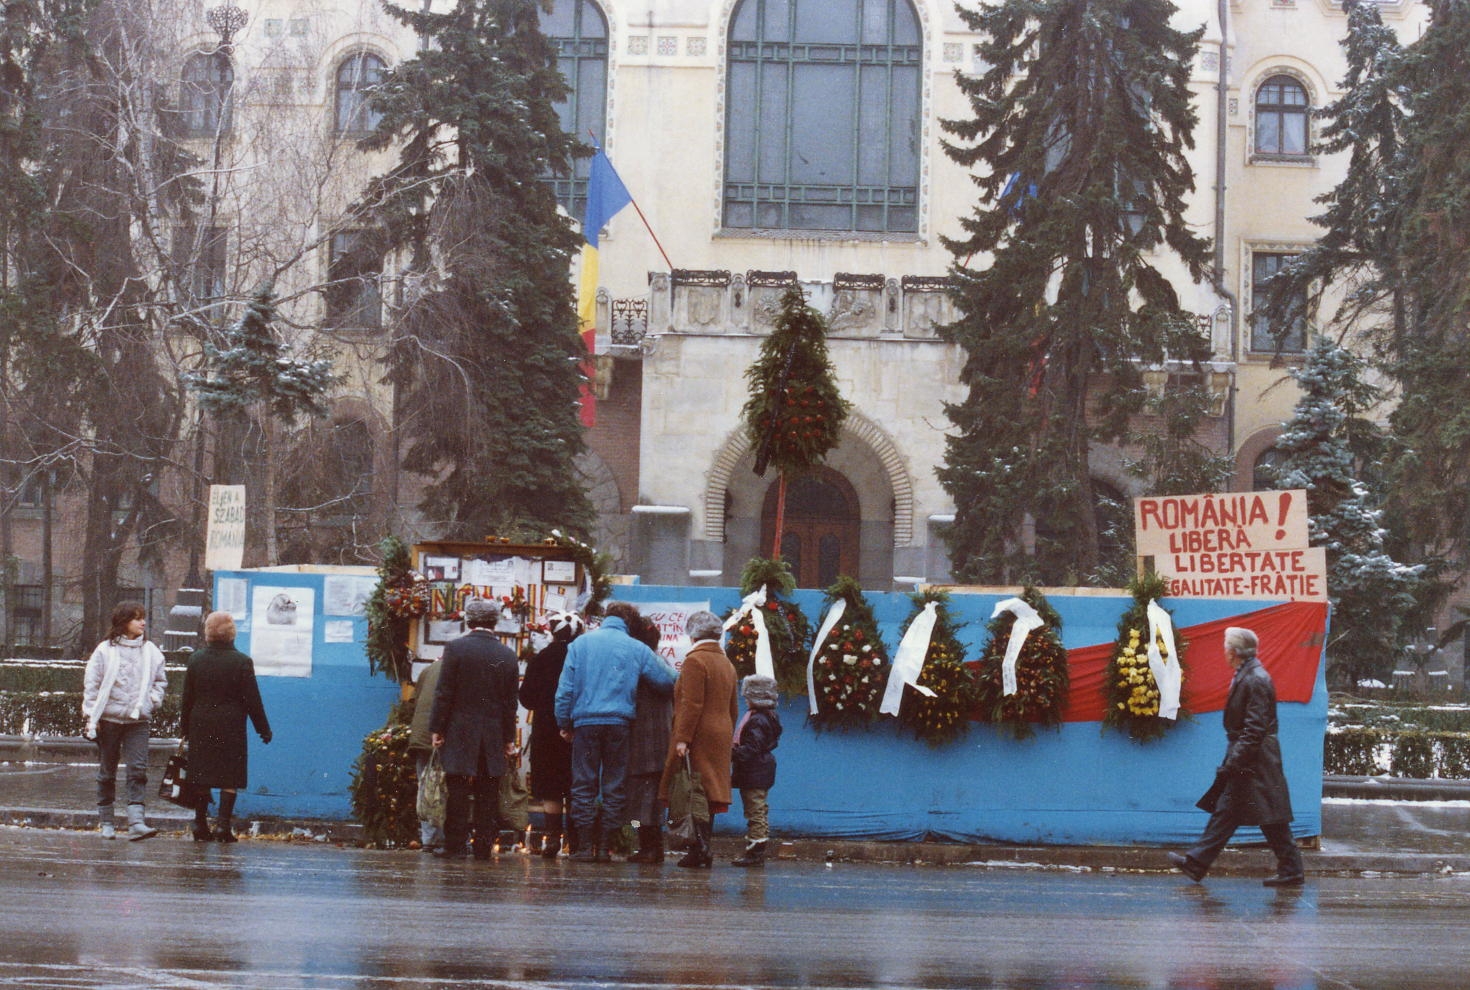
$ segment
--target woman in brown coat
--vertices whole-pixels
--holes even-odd
[[[667,802],[670,783],[687,752],[693,770],[699,774],[710,807],[711,819],[698,823],[695,845],[676,865],[688,868],[709,868],[713,862],[710,845],[713,815],[728,810],[732,797],[730,772],[733,731],[738,711],[736,697],[737,676],[733,666],[719,645],[724,625],[711,611],[696,611],[685,623],[691,644],[674,689],[674,718],[669,751],[659,791],[660,800]]]

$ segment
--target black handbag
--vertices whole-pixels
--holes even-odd
[[[188,779],[188,764],[185,746],[181,744],[179,748],[171,755],[165,767],[159,789],[159,797],[164,800],[186,808],[193,808],[197,805],[198,790]]]

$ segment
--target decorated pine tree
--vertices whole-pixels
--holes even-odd
[[[774,331],[763,340],[757,361],[745,372],[751,393],[741,413],[748,437],[756,452],[755,473],[763,476],[768,466],[776,468],[779,478],[774,557],[779,557],[783,526],[786,479],[821,464],[839,441],[841,428],[851,405],[839,393],[825,342],[826,324],[820,314],[807,305],[799,287],[793,284],[784,293]]]
[[[820,727],[850,727],[864,725],[876,719],[890,667],[888,652],[884,645],[872,607],[856,581],[843,575],[828,589],[823,611],[823,627],[839,602],[840,614],[821,643],[815,644],[816,655],[812,665],[812,684],[816,705],[813,722]]]
[[[1164,718],[1160,713],[1166,687],[1160,683],[1148,654],[1152,636],[1160,665],[1177,664],[1178,683],[1174,686],[1182,691],[1185,642],[1177,636],[1161,634],[1150,620],[1147,607],[1167,595],[1168,580],[1151,572],[1131,580],[1128,589],[1133,602],[1120,619],[1114,651],[1105,673],[1105,699],[1104,726],[1127,734],[1137,742],[1161,738],[1177,723],[1178,718]],[[1172,613],[1166,610],[1172,631]],[[1181,707],[1176,716],[1185,715]],[[1175,654],[1170,657],[1171,644]]]
[[[1380,390],[1363,381],[1364,362],[1323,334],[1317,339],[1304,366],[1291,372],[1303,392],[1275,447],[1284,455],[1274,468],[1276,484],[1281,487],[1307,490],[1311,544],[1327,548],[1328,588],[1333,607],[1330,639],[1326,645],[1327,673],[1334,687],[1350,689],[1365,677],[1387,680],[1403,650],[1403,620],[1412,610],[1423,567],[1400,564],[1388,553],[1381,509],[1381,483],[1354,452],[1352,439],[1376,432],[1361,415],[1380,401]]]
[[[965,236],[945,240],[958,259],[952,270],[959,318],[944,332],[965,351],[961,375],[969,396],[947,410],[954,425],[939,478],[957,506],[950,539],[956,572],[963,581],[1081,583],[1097,570],[1099,545],[1088,456],[1091,444],[1121,437],[1145,400],[1140,363],[1203,358],[1209,348],[1156,264],[1171,252],[1194,277],[1203,276],[1209,248],[1185,220],[1185,197],[1195,186],[1187,155],[1196,121],[1188,86],[1198,35],[1171,28],[1175,5],[1163,0],[1005,0],[993,6],[959,7],[960,18],[982,39],[977,54],[988,66],[982,75],[958,77],[971,116],[943,122],[948,156],[971,169],[979,195],[975,211],[961,220]],[[1020,553],[1019,536],[1025,514],[1035,516],[1038,537],[1035,558]]]
[[[957,636],[959,628],[949,611],[949,596],[944,591],[926,590],[910,595],[915,607],[905,623],[906,630],[932,601],[936,606],[936,619],[917,684],[932,692],[932,696],[919,691],[905,690],[899,713],[900,724],[917,737],[935,745],[950,742],[968,731],[979,701],[979,691],[974,674],[964,661],[964,649]]]
[[[812,630],[799,607],[782,597],[795,590],[795,580],[787,563],[780,559],[753,558],[746,565],[741,574],[741,595],[748,599],[760,591],[765,601],[737,607],[726,615],[727,620],[739,614],[739,621],[730,627],[726,641],[726,651],[740,678],[756,673],[756,659],[760,627],[765,627],[778,686],[783,694],[792,695],[806,691],[805,675]]]
[[[1069,673],[1066,650],[1061,641],[1061,618],[1038,589],[1027,587],[1020,597],[1023,606],[997,613],[987,625],[989,637],[976,672],[978,694],[977,715],[979,719],[1004,727],[1019,740],[1034,735],[1034,726],[1054,727],[1060,723],[1069,687]],[[1025,632],[1014,661],[1014,691],[1008,692],[1007,658],[1015,627],[1030,613],[1034,613],[1041,623]]]
[[[364,147],[399,150],[397,165],[371,184],[352,214],[367,229],[357,248],[372,260],[390,254],[406,264],[404,305],[392,330],[387,372],[397,394],[396,429],[402,439],[403,466],[426,477],[421,508],[440,537],[479,539],[491,534],[535,539],[554,527],[582,534],[592,513],[573,459],[584,449],[577,403],[585,348],[578,334],[569,263],[580,243],[544,175],[567,172],[578,145],[560,126],[554,104],[568,93],[554,48],[540,30],[535,0],[463,0],[439,11],[386,3],[388,13],[414,30],[421,40],[417,54],[389,72],[372,99],[382,121]]]

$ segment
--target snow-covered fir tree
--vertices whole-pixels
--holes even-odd
[[[1324,333],[1317,338],[1303,366],[1290,372],[1303,393],[1275,446],[1284,455],[1274,470],[1278,487],[1308,491],[1310,544],[1327,549],[1328,588],[1333,607],[1331,634],[1326,650],[1329,678],[1336,687],[1352,687],[1365,678],[1386,679],[1403,649],[1406,616],[1412,612],[1423,567],[1396,562],[1386,549],[1387,532],[1382,524],[1381,493],[1364,480],[1364,465],[1351,448],[1376,431],[1363,415],[1381,400],[1380,389],[1364,381],[1365,363]]]
[[[989,68],[981,75],[957,77],[972,115],[944,122],[947,154],[972,170],[979,197],[974,213],[960,220],[966,236],[945,241],[958,260],[952,270],[961,317],[944,332],[966,352],[962,375],[969,396],[947,410],[954,425],[939,478],[958,508],[950,539],[956,575],[963,581],[1083,583],[1098,570],[1099,544],[1088,458],[1090,445],[1120,438],[1146,399],[1139,362],[1203,358],[1208,347],[1155,263],[1160,251],[1172,251],[1195,277],[1203,276],[1209,247],[1184,220],[1184,202],[1195,181],[1186,157],[1196,120],[1187,84],[1199,35],[1170,28],[1175,6],[1165,0],[1006,0],[991,6],[958,9],[967,26],[984,39],[977,53]],[[1036,556],[1019,553],[1019,531],[1028,511],[1037,519]],[[990,259],[971,269],[970,257]]]

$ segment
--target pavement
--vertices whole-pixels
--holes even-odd
[[[1328,776],[1324,778],[1323,833],[1304,850],[1307,872],[1314,875],[1470,874],[1470,781]],[[941,865],[982,864],[997,868],[1162,872],[1170,870],[1166,848],[1150,846],[1056,846],[947,842],[889,842],[782,836],[777,838],[777,857],[793,860]],[[0,825],[21,828],[88,830],[95,829],[93,744],[79,740],[36,742],[12,736],[0,736]],[[240,825],[258,837],[353,845],[361,843],[361,828],[354,822],[253,817]],[[1259,875],[1267,871],[1269,858],[1259,849],[1230,847],[1215,864],[1213,874]],[[186,835],[193,813],[159,801],[149,801],[149,821],[167,834]],[[154,785],[175,743],[156,740],[151,749],[150,783]],[[739,853],[738,837],[716,837],[716,856],[727,859]]]

